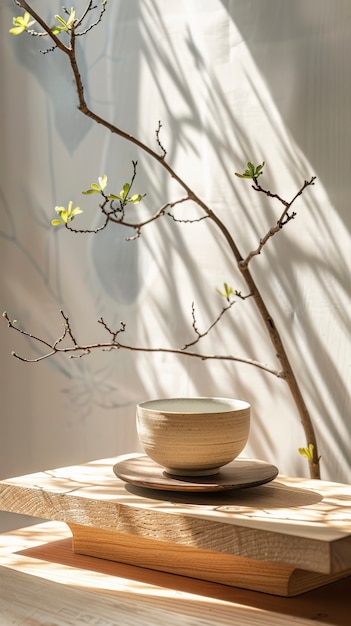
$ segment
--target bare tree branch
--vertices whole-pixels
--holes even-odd
[[[273,350],[281,366],[281,371],[278,375],[286,381],[288,385],[303,427],[308,445],[313,444],[313,462],[309,464],[312,478],[319,478],[319,458],[315,433],[311,417],[303,398],[300,387],[288,357],[280,334],[263,298],[262,294],[255,281],[249,269],[249,264],[252,258],[260,253],[263,247],[294,215],[288,213],[293,203],[302,193],[307,186],[313,184],[314,178],[305,182],[290,203],[279,196],[261,188],[256,179],[254,189],[264,193],[269,197],[277,199],[284,205],[284,209],[275,227],[269,231],[261,241],[257,249],[251,253],[244,259],[235,240],[222,220],[212,210],[191,188],[182,177],[178,175],[166,159],[166,153],[159,136],[161,125],[159,124],[156,134],[157,143],[161,151],[160,155],[136,137],[126,132],[120,127],[101,117],[88,107],[85,98],[84,88],[75,51],[75,39],[77,35],[74,26],[70,32],[70,47],[65,46],[59,38],[53,34],[50,28],[31,7],[25,0],[13,0],[16,4],[24,9],[37,21],[52,40],[54,44],[68,58],[76,87],[78,102],[78,109],[87,117],[103,127],[111,133],[133,144],[160,165],[179,185],[185,193],[185,197],[182,201],[190,200],[198,206],[203,212],[217,227],[222,234],[232,254],[234,268],[235,264],[240,272],[256,305],[272,344]],[[122,223],[135,229],[135,234],[134,238],[140,236],[142,226],[158,218],[171,203],[166,203],[150,220],[137,224]],[[121,344],[115,347],[131,350],[155,351],[162,352],[164,349],[143,349]],[[53,352],[64,351],[60,346],[62,339],[66,336],[67,330],[62,337],[58,339]],[[108,214],[107,222],[123,223],[114,216]],[[207,356],[186,353],[190,356],[195,356],[199,358],[223,358],[215,356]],[[93,344],[81,349],[90,352],[97,344]],[[79,351],[77,347],[71,348],[70,352]],[[243,360],[230,356],[231,360]],[[178,351],[167,350],[167,352],[178,353]],[[271,370],[259,365],[264,369]],[[41,343],[48,345],[45,341]]]
[[[247,364],[263,370],[279,378],[285,378],[285,373],[271,367],[264,363],[247,358],[231,355],[218,355],[204,354],[187,351],[186,347],[179,349],[160,347],[142,347],[120,342],[117,337],[120,333],[125,331],[126,325],[122,321],[120,328],[115,331],[111,330],[102,317],[98,320],[112,337],[111,341],[86,344],[79,344],[76,339],[72,331],[68,317],[61,310],[61,314],[64,320],[64,331],[52,344],[18,327],[15,322],[11,320],[5,311],[2,316],[8,321],[8,327],[33,340],[49,348],[49,352],[33,359],[27,358],[13,352],[12,355],[20,361],[28,363],[36,363],[59,354],[66,354],[70,358],[79,358],[89,354],[95,350],[111,351],[112,350],[126,350],[134,352],[159,353],[164,353],[190,357],[202,360],[210,360],[233,361]],[[61,345],[66,338],[71,339],[71,344],[67,346]],[[209,332],[216,322],[216,320],[202,336],[205,336]]]

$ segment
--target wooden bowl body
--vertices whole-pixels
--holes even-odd
[[[250,425],[250,404],[241,400],[222,398],[199,398],[180,398],[160,399],[143,402],[137,405],[137,428],[139,440],[147,455],[166,469],[169,474],[194,476],[212,474],[218,472],[220,467],[234,460],[246,446]]]

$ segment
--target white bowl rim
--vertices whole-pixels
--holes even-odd
[[[244,400],[224,397],[193,396],[195,397],[183,397],[157,398],[138,403],[136,407],[148,411],[157,411],[169,414],[191,414],[216,413],[226,413],[243,410],[251,408],[251,404]],[[175,405],[178,403],[186,405],[193,402],[194,408],[178,407],[174,406],[172,410],[172,404]],[[195,404],[202,404],[202,407],[196,410]],[[208,402],[208,410],[203,407],[206,402]]]

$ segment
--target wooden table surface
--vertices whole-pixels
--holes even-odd
[[[116,459],[103,459],[80,465],[54,469],[0,481],[0,509],[66,523],[73,534],[73,547],[76,554],[113,560],[142,568],[150,568],[163,572],[283,596],[292,596],[351,575],[351,486],[327,482],[280,476],[268,484],[241,490],[200,493],[190,493],[186,482],[186,492],[145,489],[125,482],[115,476],[113,469]],[[151,470],[144,455],[130,455],[142,478]]]
[[[48,522],[0,535],[0,626],[99,626],[147,626],[151,625],[184,626],[236,626],[315,626],[319,624],[331,624],[337,626],[349,626],[351,611],[351,576],[293,598],[284,598],[151,570],[73,553],[71,534],[65,523],[58,522]]]

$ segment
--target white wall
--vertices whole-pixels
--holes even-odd
[[[250,160],[267,162],[264,184],[290,199],[305,179],[316,174],[318,183],[297,204],[298,215],[251,264],[253,272],[284,339],[318,434],[324,479],[351,482],[350,433],[350,268],[351,264],[349,186],[351,120],[350,113],[351,4],[346,0],[235,0],[114,2],[110,1],[103,22],[79,43],[79,56],[91,108],[156,148],[155,130],[160,119],[169,163],[220,216],[234,234],[243,255],[252,249],[278,217],[279,206],[265,202],[233,174]],[[145,211],[179,196],[178,188],[141,151],[96,127],[76,110],[75,93],[65,59],[56,51],[42,56],[45,40],[7,35],[12,16],[19,12],[10,0],[3,1],[0,8],[1,135],[0,200],[1,307],[33,334],[55,339],[62,331],[61,308],[69,315],[79,342],[89,342],[103,338],[102,329],[95,321],[103,315],[111,326],[127,321],[126,340],[135,344],[180,347],[191,338],[191,303],[195,300],[199,323],[204,329],[216,316],[222,304],[214,289],[226,281],[239,290],[243,287],[222,237],[204,222],[191,225],[177,224],[165,218],[145,230],[141,239],[126,244],[123,230],[112,228],[95,236],[80,236],[49,226],[56,206],[72,200],[85,209],[80,225],[95,227],[99,221],[93,200],[79,194],[105,172],[116,192],[129,177],[132,159],[139,162],[136,191],[146,192]],[[308,467],[296,450],[306,442],[285,384],[253,367],[159,355],[101,352],[74,361],[61,356],[31,366],[11,358],[11,349],[34,358],[38,347],[9,331],[4,321],[0,326],[1,350],[0,476],[5,477],[139,450],[134,424],[135,403],[144,399],[165,395],[211,395],[241,397],[252,403],[252,431],[245,455],[275,462],[283,473],[308,476]],[[275,358],[252,302],[235,304],[231,314],[199,346],[205,353],[233,353],[276,365]],[[55,12],[55,3],[35,2],[45,17]]]

